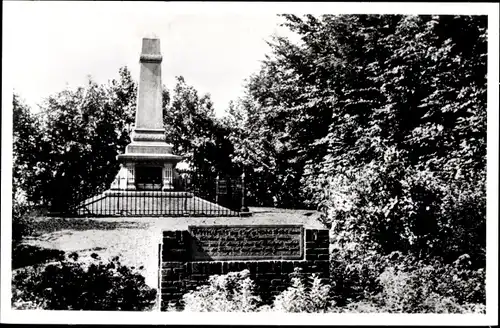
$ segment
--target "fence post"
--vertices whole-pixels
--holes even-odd
[[[241,207],[240,211],[244,213],[249,212],[249,210],[245,203],[245,171],[243,167],[243,172],[241,176],[242,181],[242,192],[241,203]]]
[[[216,178],[216,193],[215,198],[216,204],[219,204],[218,197],[219,199],[219,175],[217,175]]]

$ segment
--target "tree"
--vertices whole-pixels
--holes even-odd
[[[120,71],[120,80],[111,82],[109,87],[98,85],[90,79],[85,87],[80,87],[75,90],[67,89],[48,97],[41,107],[40,124],[38,137],[30,131],[31,137],[38,139],[37,146],[30,151],[23,147],[22,156],[27,156],[32,160],[31,174],[22,187],[26,191],[28,199],[47,207],[52,211],[63,211],[82,200],[105,190],[110,184],[118,170],[117,155],[129,141],[129,126],[134,118],[135,83],[130,79],[130,73],[123,67]]]
[[[484,258],[485,209],[486,67],[486,17],[474,16],[324,15],[319,17],[284,15],[284,24],[301,38],[296,44],[283,37],[275,37],[270,44],[272,50],[262,65],[261,71],[250,78],[247,84],[245,97],[239,102],[244,123],[233,132],[232,140],[235,144],[235,161],[251,165],[258,174],[267,177],[261,180],[278,199],[278,205],[298,207],[303,203],[327,209],[329,221],[334,224],[338,238],[386,253],[397,250],[410,251],[421,256],[442,255],[450,262],[465,253],[474,254],[479,266]],[[452,237],[457,232],[461,239]]]
[[[117,144],[119,153],[124,152],[124,148],[130,141],[130,135],[131,127],[135,122],[136,103],[137,93],[137,83],[133,80],[129,70],[126,66],[119,69],[119,80],[112,80],[108,85],[108,91],[111,98],[111,108],[116,116],[117,120],[116,121],[117,124],[116,129],[118,136]]]
[[[164,123],[167,130],[167,140],[173,144],[175,153],[184,157],[186,162],[196,171],[198,191],[206,194],[215,192],[215,181],[217,175],[231,175],[233,171],[230,155],[233,151],[232,145],[227,137],[228,133],[227,127],[222,124],[215,116],[213,104],[208,94],[200,97],[194,87],[188,85],[182,77],[177,77],[177,83],[172,92],[172,98],[170,103],[164,101]]]
[[[37,116],[31,113],[31,109],[23,101],[18,94],[14,93],[13,98],[13,194],[14,200],[25,199],[25,191],[28,190],[28,186],[34,182],[33,178],[35,174],[33,169],[36,165],[37,161],[36,155],[40,145],[41,133],[39,120]]]

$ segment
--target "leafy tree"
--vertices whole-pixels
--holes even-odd
[[[36,172],[34,169],[37,164],[37,153],[39,149],[42,132],[41,133],[40,121],[37,115],[33,114],[28,106],[24,102],[18,94],[14,93],[13,98],[13,168],[12,195],[13,199],[12,210],[12,236],[13,250],[17,247],[23,238],[33,232],[29,216],[34,204],[28,199],[30,187],[36,185]]]
[[[282,37],[274,37],[270,54],[263,63],[261,71],[248,80],[245,97],[238,103],[240,113],[232,113],[234,122],[238,114],[244,122],[231,133],[235,146],[235,161],[249,166],[263,179],[253,178],[261,184],[253,190],[269,190],[280,206],[319,206],[327,210],[327,221],[333,224],[340,243],[354,241],[366,248],[377,248],[385,254],[395,250],[409,251],[420,256],[441,255],[449,262],[466,253],[475,258],[478,266],[484,265],[485,214],[486,78],[486,19],[479,16],[325,15],[319,17],[284,15],[284,25],[301,37],[297,43]]]
[[[33,169],[36,165],[37,161],[37,153],[40,146],[41,132],[40,122],[38,116],[31,113],[31,109],[25,104],[18,94],[14,93],[13,98],[13,194],[14,200],[21,201],[26,196],[25,192],[30,184],[34,182],[33,179],[35,173]]]
[[[353,104],[359,107],[365,96],[359,97],[367,90],[354,85],[338,97],[349,95],[348,99],[335,108],[345,120],[332,125],[326,140],[329,144],[327,157],[318,166],[311,165],[311,177],[305,179],[307,187],[314,186],[315,196],[332,201],[328,193],[336,193],[331,220],[338,222],[353,221],[346,226],[366,227],[364,236],[387,252],[394,250],[410,250],[423,256],[444,254],[450,261],[465,253],[474,254],[478,264],[484,263],[485,205],[485,140],[486,134],[485,23],[482,18],[438,16],[405,16],[398,19],[393,31],[382,36],[378,35],[383,28],[359,30],[368,34],[367,40],[379,40],[374,44],[364,42],[364,53],[384,53],[362,67],[368,71],[367,81],[379,94],[363,112],[353,111]],[[453,238],[453,231],[458,231],[463,241]],[[337,206],[339,202],[349,202],[348,208]],[[457,38],[456,29],[462,30],[463,38]],[[360,16],[356,22],[366,24]],[[347,130],[341,128],[347,125],[352,127]]]
[[[195,170],[196,176],[195,187],[198,191],[207,196],[215,191],[215,182],[217,175],[231,175],[233,169],[230,156],[233,150],[232,145],[227,137],[228,133],[227,127],[222,124],[215,116],[213,104],[208,94],[199,96],[197,91],[186,83],[183,77],[178,77],[176,85],[172,92],[172,98],[170,103],[164,101],[164,121],[167,131],[167,140],[173,144],[175,153],[184,157],[186,162]]]
[[[68,89],[48,97],[41,107],[39,138],[36,149],[30,152],[23,149],[24,156],[30,156],[33,162],[31,179],[21,187],[27,192],[28,199],[41,204],[53,211],[64,210],[82,200],[106,189],[116,174],[118,167],[116,156],[130,140],[128,135],[134,114],[133,107],[135,96],[135,83],[131,80],[129,71],[123,67],[120,71],[120,80],[111,82],[109,87],[98,85],[90,79],[87,85],[74,90]]]
[[[119,80],[112,79],[107,87],[111,101],[111,108],[116,116],[115,120],[116,124],[115,130],[116,130],[118,138],[117,144],[119,153],[124,152],[124,148],[130,141],[130,134],[132,125],[135,123],[136,101],[137,95],[137,83],[133,80],[130,72],[126,66],[119,69]]]

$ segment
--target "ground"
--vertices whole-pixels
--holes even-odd
[[[228,224],[236,225],[255,224],[302,224],[307,227],[314,228],[325,228],[318,220],[319,212],[304,210],[290,210],[270,208],[249,208],[255,214],[250,217],[191,217],[155,218],[148,217],[138,218],[131,217],[89,218],[36,218],[33,229],[39,234],[35,237],[27,238],[23,243],[44,248],[61,250],[68,253],[77,252],[83,261],[90,259],[91,253],[96,253],[105,260],[118,255],[122,263],[137,268],[144,265],[143,274],[146,279],[146,283],[152,287],[157,288],[158,280],[158,246],[160,242],[163,230],[170,230],[187,229],[187,225]]]

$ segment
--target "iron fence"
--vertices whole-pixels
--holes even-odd
[[[215,178],[194,172],[181,171],[172,181],[168,190],[162,190],[163,185],[157,181],[150,183],[146,181],[137,182],[129,179],[115,180],[110,189],[105,192],[83,200],[63,213],[53,213],[53,215],[62,214],[66,216],[87,217],[112,216],[159,217],[194,216],[239,216],[242,208],[242,199],[244,188],[241,177],[216,176]],[[121,189],[116,186],[128,186]],[[130,190],[131,186],[136,190]]]

